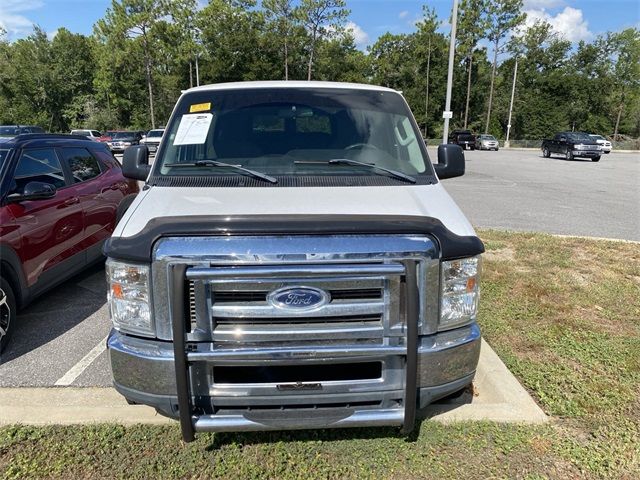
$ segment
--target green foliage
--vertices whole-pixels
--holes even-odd
[[[307,79],[375,83],[402,91],[426,137],[440,137],[447,73],[449,40],[434,9],[424,4],[422,17],[411,33],[384,32],[365,52],[356,47],[352,32],[345,27],[349,13],[346,0],[261,0],[157,0],[113,0],[104,17],[96,22],[92,36],[75,35],[62,28],[50,39],[38,26],[30,36],[10,43],[0,29],[0,123],[38,124],[52,131],[67,131],[71,128],[147,128],[165,124],[181,91],[196,84],[196,63],[201,84],[248,80]],[[554,33],[550,25],[543,22],[524,28],[521,0],[461,0],[460,4],[453,89],[451,129],[466,126],[476,132],[487,131],[502,139],[506,130],[513,74],[517,56],[518,70],[511,133],[511,139],[541,139],[561,130],[582,130],[607,135],[640,136],[640,34],[637,27],[604,34],[591,41],[572,44]]]

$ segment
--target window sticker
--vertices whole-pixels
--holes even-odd
[[[206,140],[213,118],[213,114],[209,113],[202,114],[186,114],[182,116],[180,123],[173,142],[173,145],[183,145],[204,144]]]
[[[190,106],[190,113],[195,113],[199,112],[210,111],[211,109],[211,102],[207,102],[207,103],[194,104]]]

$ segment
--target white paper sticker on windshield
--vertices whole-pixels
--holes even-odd
[[[182,116],[180,123],[173,142],[173,145],[181,145],[204,144],[206,140],[213,118],[213,114],[209,113],[203,113],[199,114],[186,114]]]

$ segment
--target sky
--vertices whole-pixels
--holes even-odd
[[[572,42],[583,40],[590,41],[599,34],[609,31],[619,31],[628,27],[640,28],[640,0],[524,0],[524,10],[528,15],[528,23],[533,23],[537,19],[543,19],[550,23],[556,31]],[[15,40],[29,35],[34,24],[40,25],[49,35],[54,35],[58,28],[64,27],[75,33],[90,34],[94,23],[105,14],[106,10],[111,4],[111,0],[0,0],[0,25],[8,32],[9,40]],[[415,22],[420,19],[423,5],[434,7],[440,19],[448,23],[453,0],[347,0],[347,6],[351,11],[348,26],[352,31],[359,48],[363,50],[385,32],[397,33],[409,33],[415,30]]]

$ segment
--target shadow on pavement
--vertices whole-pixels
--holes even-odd
[[[104,272],[104,262],[101,262],[68,280],[59,286],[39,297],[18,314],[16,329],[8,346],[0,356],[0,365],[13,360],[39,347],[48,343],[74,327],[101,308],[106,302],[107,287]]]

